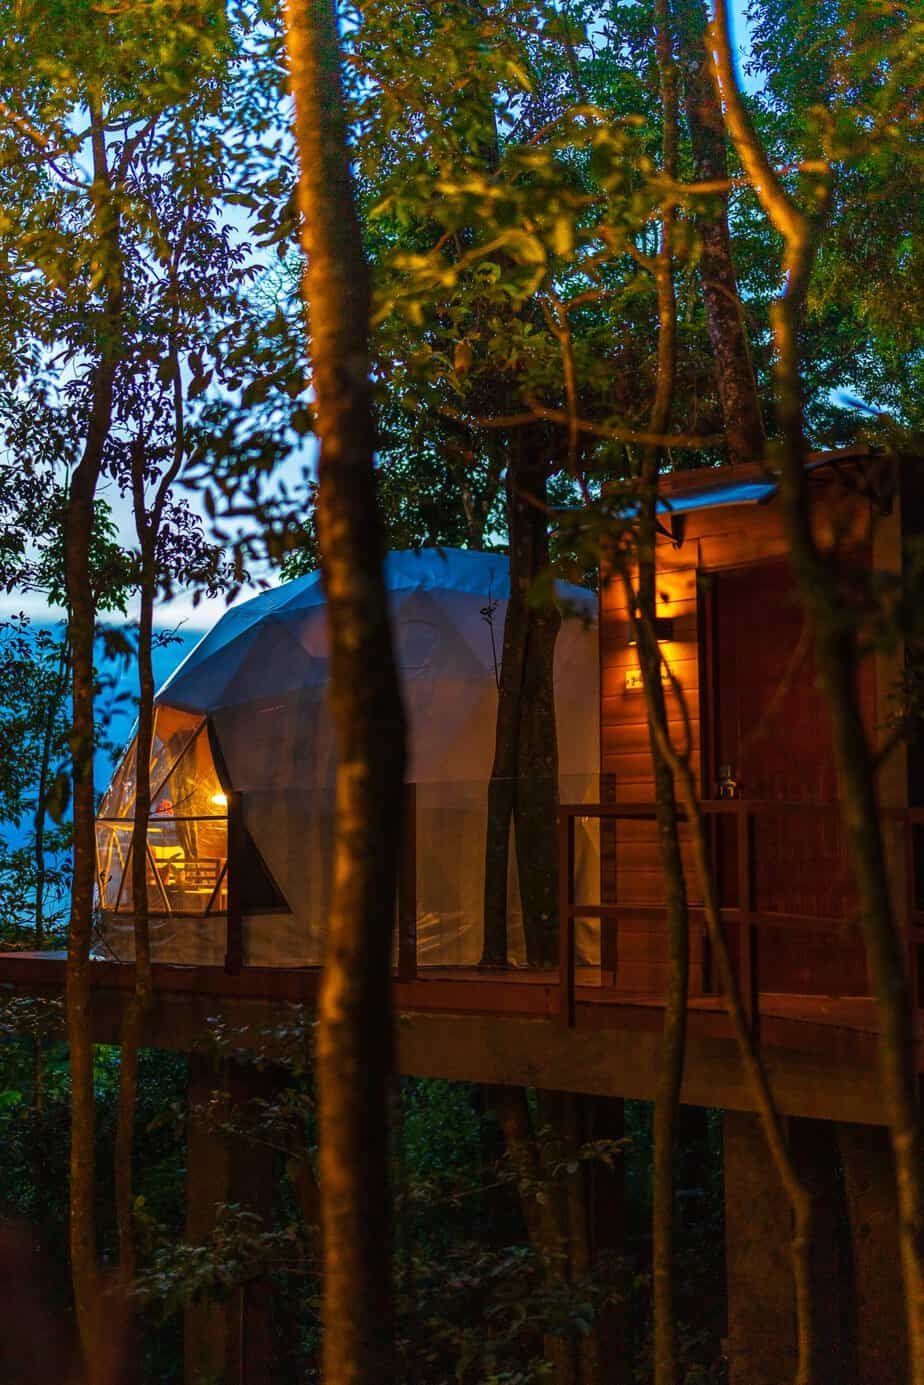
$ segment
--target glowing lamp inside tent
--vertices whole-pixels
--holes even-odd
[[[210,805],[220,808],[226,808],[228,804],[228,799],[226,794],[222,792],[217,792],[211,795],[210,800]]]

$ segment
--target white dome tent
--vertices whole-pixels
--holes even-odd
[[[328,670],[326,616],[320,575],[314,572],[230,609],[187,656],[156,697],[147,870],[154,960],[213,965],[225,962],[228,897],[228,797],[241,804],[242,829],[232,828],[243,929],[243,964],[298,967],[320,963],[329,884],[336,752],[327,696]],[[416,785],[418,957],[421,965],[475,965],[481,954],[487,788],[494,750],[498,668],[509,585],[506,555],[443,549],[389,553],[385,569],[409,724],[408,782]],[[555,682],[562,798],[582,802],[596,798],[598,766],[598,661],[595,594],[559,583],[559,598],[566,613],[556,647]],[[101,954],[128,960],[133,954],[130,849],[135,778],[132,742],[103,798],[97,822]],[[522,960],[523,948],[515,879],[511,880],[510,961]],[[581,840],[582,871],[592,892],[600,864],[592,833]],[[596,949],[589,935],[580,948],[589,962]]]

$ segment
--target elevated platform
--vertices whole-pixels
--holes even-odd
[[[569,1006],[557,971],[422,968],[415,979],[394,981],[399,1070],[407,1075],[548,1088],[639,1099],[653,1099],[658,1076],[663,1003],[656,998],[618,995],[595,969],[577,967]],[[876,1067],[877,1025],[873,1002],[867,998],[761,994],[755,1019],[762,1050],[782,1113],[864,1124],[885,1123]],[[321,974],[316,969],[244,968],[236,975],[219,968],[154,964],[154,995],[144,1040],[147,1046],[185,1052],[201,1046],[215,1026],[240,1030],[240,1048],[267,1044],[263,1031],[276,1027],[286,1004],[314,1008]],[[690,999],[688,1060],[682,1099],[691,1104],[749,1112],[753,1106],[721,997]],[[65,959],[54,953],[0,953],[0,992],[59,999],[65,992]],[[121,1014],[135,978],[131,963],[91,962],[92,1012],[96,1042],[118,1043]],[[918,1035],[919,1066],[924,1067],[924,1048]]]

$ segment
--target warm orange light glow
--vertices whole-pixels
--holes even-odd
[[[227,796],[223,793],[220,792],[212,795],[210,801],[213,806],[220,807],[227,807],[228,801]]]

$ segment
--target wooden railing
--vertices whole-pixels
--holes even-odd
[[[753,1024],[757,1023],[761,990],[758,939],[760,931],[769,928],[833,935],[842,935],[849,918],[845,912],[829,916],[819,913],[784,912],[757,907],[754,845],[759,824],[791,814],[813,815],[828,814],[836,821],[838,812],[836,805],[731,799],[703,801],[701,805],[706,824],[708,844],[714,869],[721,842],[733,840],[737,898],[734,905],[722,904],[719,911],[722,928],[737,931],[737,973],[745,1009]],[[615,951],[620,921],[648,919],[655,925],[664,918],[664,904],[637,900],[620,901],[614,887],[610,898],[592,903],[576,898],[575,865],[575,824],[583,818],[608,823],[657,821],[653,803],[620,804],[562,804],[559,811],[559,956],[560,1014],[565,1025],[574,1026],[576,1009],[576,921],[583,918],[600,920],[602,948],[605,925],[612,925],[611,951]],[[893,871],[902,873],[905,889],[896,891],[896,902],[905,915],[901,921],[907,937],[911,984],[916,1005],[921,1005],[924,970],[924,809],[883,810],[882,818]],[[601,955],[601,983],[619,992],[619,961],[607,968]],[[692,921],[703,921],[703,904],[691,899],[689,910]],[[704,963],[704,993],[715,993],[708,979],[708,966]],[[682,810],[679,814],[682,825],[687,821]]]
[[[600,804],[564,803],[559,808],[559,968],[548,975],[548,984],[559,991],[558,1011],[565,1024],[574,1025],[578,995],[593,984],[595,1001],[630,1002],[638,996],[621,985],[618,945],[620,925],[628,919],[651,926],[653,933],[664,927],[664,904],[620,897],[611,874],[609,891],[603,888],[605,861],[594,900],[576,897],[576,825],[581,819],[598,821],[602,837],[610,824],[615,832],[619,823],[656,823],[653,803]],[[828,814],[833,822],[837,817],[836,806],[735,799],[702,802],[714,866],[722,847],[731,848],[733,872],[724,869],[720,919],[735,947],[738,978],[746,1009],[756,1025],[761,991],[760,934],[769,928],[833,935],[843,934],[847,919],[844,912],[837,914],[783,912],[761,907],[755,865],[762,837],[761,824],[784,815]],[[904,914],[915,1003],[921,1006],[924,996],[924,809],[884,810],[883,818],[897,879],[900,871],[904,887],[896,887],[897,901]],[[418,967],[418,814],[421,808],[415,784],[405,789],[404,828],[398,874],[395,979],[407,983],[432,974],[432,969]],[[236,868],[243,851],[243,818],[239,793],[229,796],[228,895],[226,972],[238,976],[243,966],[243,915],[240,871]],[[576,924],[581,919],[597,920],[610,950],[593,977],[577,964]],[[502,978],[470,967],[464,973],[473,986],[498,984]],[[690,918],[702,935],[703,905],[694,898],[690,902]],[[706,959],[702,965],[702,995],[716,995]]]

